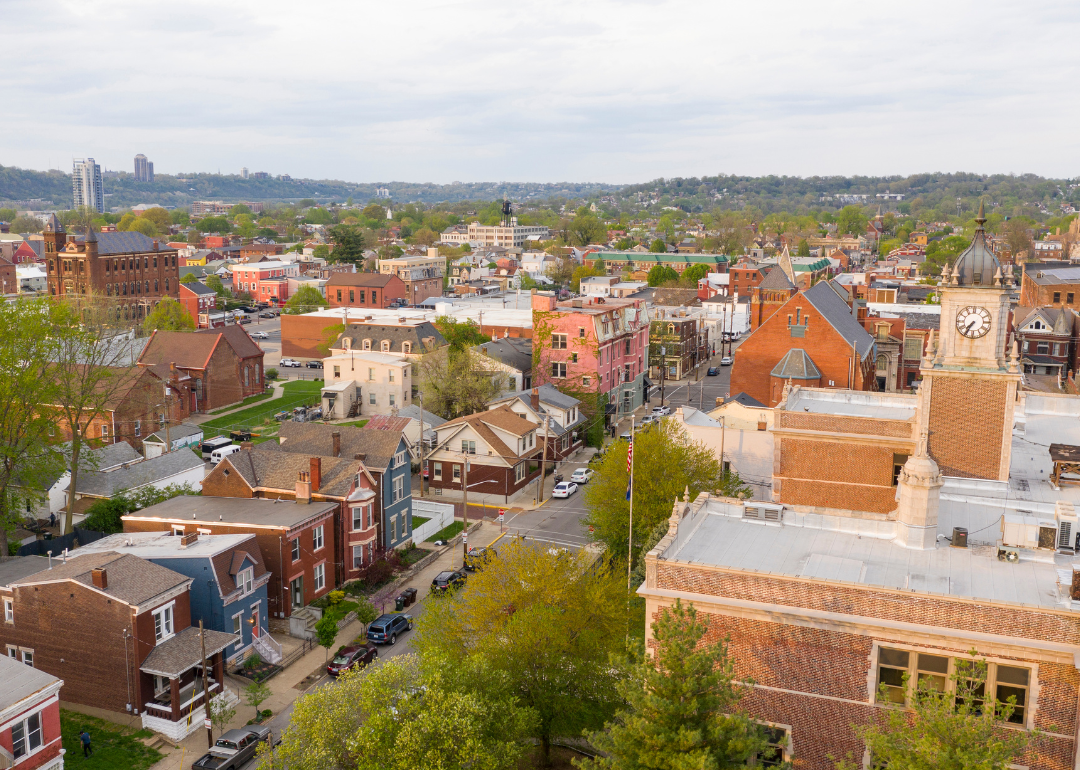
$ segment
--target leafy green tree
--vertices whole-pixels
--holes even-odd
[[[801,239],[798,245],[797,252],[796,256],[801,257],[811,257],[810,247],[807,239],[803,238],[805,239]]]
[[[197,247],[202,237],[197,228],[189,230],[186,237],[186,242],[192,246]]]
[[[335,221],[334,216],[329,210],[322,208],[311,208],[305,213],[304,221],[309,224],[320,224],[322,225],[331,224]]]
[[[194,224],[200,232],[224,234],[230,233],[232,229],[226,218],[218,216],[203,218]]]
[[[253,212],[246,204],[236,204],[229,209],[228,215],[231,217],[235,217],[242,214],[247,215],[251,215]]]
[[[837,217],[837,228],[839,233],[845,235],[853,235],[857,236],[864,233],[869,220],[862,208],[856,205],[847,205],[839,213]]]
[[[694,607],[676,600],[675,607],[662,609],[653,625],[654,655],[648,656],[639,648],[631,674],[616,686],[624,704],[604,730],[591,733],[587,739],[602,755],[592,759],[574,762],[582,770],[683,770],[687,768],[732,768],[745,766],[755,756],[770,762],[780,760],[775,749],[768,747],[764,729],[738,707],[749,687],[735,679],[733,663],[723,642],[706,643],[708,620],[698,615]]]
[[[1010,254],[1016,256],[1026,251],[1030,257],[1033,251],[1033,242],[1030,231],[1031,223],[1020,217],[1014,217],[1005,224],[1005,238]]]
[[[577,267],[573,260],[566,256],[557,259],[554,265],[549,266],[546,271],[547,277],[551,279],[556,285],[563,286],[571,281],[573,274]]]
[[[656,265],[649,270],[647,277],[648,285],[652,287],[658,286],[673,281],[678,281],[679,277],[678,273],[672,268],[666,265]]]
[[[316,624],[314,628],[317,642],[326,649],[326,658],[328,661],[329,651],[334,645],[339,632],[335,616],[328,614],[324,614]]]
[[[734,472],[723,473],[717,455],[702,443],[691,440],[682,426],[674,419],[666,419],[637,433],[634,438],[634,477],[633,486],[635,554],[639,552],[646,534],[671,515],[673,501],[682,497],[687,488],[692,500],[701,492],[719,493],[731,497],[749,497],[749,490]],[[620,558],[628,552],[629,523],[629,503],[626,499],[628,476],[626,464],[627,444],[620,440],[607,451],[596,475],[585,488],[584,499],[587,510],[586,524],[594,528],[593,538],[607,545],[608,551]]]
[[[9,222],[9,223],[17,217],[17,212],[15,209],[6,207],[0,207],[0,221]]]
[[[206,283],[207,287],[212,289],[221,298],[227,298],[231,295],[229,291],[224,285],[220,277],[215,274],[211,274],[206,276]]]
[[[99,500],[88,508],[82,526],[85,529],[111,534],[123,532],[121,516],[159,503],[177,496],[198,494],[190,484],[170,484],[163,488],[143,488],[132,494],[125,490],[115,494],[112,498]]]
[[[174,209],[170,214],[170,220],[173,225],[186,226],[190,225],[190,215],[185,211],[181,209]]]
[[[28,233],[38,233],[42,231],[43,227],[42,223],[36,217],[24,216],[18,216],[11,222],[10,231],[13,233],[23,234]]]
[[[662,239],[658,238],[651,243],[649,248],[650,252],[655,253],[667,253],[667,248],[666,243]]]
[[[288,299],[282,311],[286,314],[304,314],[321,307],[328,307],[329,303],[318,290],[310,286],[301,286],[296,293]]]
[[[324,244],[319,244],[313,248],[313,258],[328,260],[330,256],[330,250],[328,246]]]
[[[494,692],[470,692],[450,686],[438,672],[426,672],[415,654],[395,657],[376,667],[343,673],[334,687],[322,687],[297,701],[280,746],[260,751],[261,770],[368,770],[414,770],[421,767],[436,770],[514,770],[523,752],[522,738],[528,731],[530,715],[510,696]],[[468,673],[486,681],[496,679],[498,673],[479,666]]]
[[[164,235],[168,234],[171,223],[170,213],[161,207],[153,207],[146,210],[140,215],[139,219],[148,221],[153,224],[157,234]]]
[[[535,289],[541,289],[542,285],[528,274],[522,271],[518,273],[519,279],[519,285],[522,290],[529,291]]]
[[[362,216],[368,219],[382,221],[386,220],[386,211],[384,207],[373,203],[365,207],[361,212]]]
[[[364,261],[364,250],[367,246],[364,232],[360,227],[341,225],[329,229],[329,236],[334,245],[334,249],[329,256],[330,261],[337,263],[348,263],[359,267]]]
[[[438,235],[432,230],[426,227],[422,227],[413,234],[412,241],[417,244],[429,247],[435,244],[438,239]]]
[[[198,283],[198,278],[192,273],[187,273],[181,277],[180,282],[184,284]]]
[[[1006,770],[1041,737],[1040,731],[1005,730],[1000,726],[1019,712],[1016,696],[1011,694],[1005,702],[985,696],[987,664],[972,649],[971,660],[960,659],[950,677],[951,688],[933,677],[922,677],[914,687],[905,673],[899,694],[908,693],[908,709],[877,709],[874,720],[857,728],[857,734],[869,750],[874,765],[917,770]],[[878,702],[893,702],[898,693],[882,684]],[[836,764],[837,770],[854,770],[860,766],[850,756]]]
[[[260,705],[265,701],[273,694],[268,685],[262,682],[253,682],[244,689],[244,696],[247,703],[255,709],[255,718],[258,719],[261,715]]]
[[[595,555],[583,550],[573,553],[513,541],[499,547],[499,557],[470,579],[469,590],[454,593],[428,607],[420,617],[413,643],[426,663],[434,665],[468,691],[509,694],[533,716],[530,734],[540,743],[545,761],[549,759],[551,742],[558,737],[578,737],[583,730],[599,729],[613,714],[617,699],[615,688],[620,673],[612,658],[625,649],[625,581],[618,571],[594,564]],[[502,680],[461,677],[457,669],[475,666],[478,660],[502,675]]]
[[[591,214],[577,215],[568,226],[568,234],[572,243],[582,247],[594,243],[602,243],[607,241],[606,232],[606,226],[595,216]]]
[[[601,276],[606,273],[602,268],[592,267],[588,267],[584,265],[580,265],[573,270],[570,282],[570,289],[574,292],[580,292],[580,284],[582,279],[595,276]]]
[[[504,373],[485,370],[483,359],[466,349],[461,349],[451,346],[426,354],[420,362],[418,376],[420,391],[424,394],[425,408],[446,419],[451,419],[485,410],[488,401],[500,394],[507,383]]]
[[[149,237],[155,237],[159,235],[158,229],[154,223],[150,220],[142,217],[136,217],[129,225],[128,230],[141,233]]]
[[[318,205],[316,200],[309,198],[302,199],[296,204],[299,209],[304,209]]]
[[[434,325],[454,350],[459,351],[490,341],[492,337],[482,334],[479,325],[470,319],[459,321],[448,316],[440,316],[434,320]]]
[[[680,278],[680,283],[689,288],[696,288],[700,280],[710,273],[709,265],[703,263],[699,263],[686,268],[683,272]]]
[[[227,726],[236,715],[236,711],[224,695],[219,695],[211,698],[209,705],[209,717],[213,726],[218,730],[219,734],[224,731]]]
[[[175,299],[167,296],[159,301],[151,313],[147,315],[143,325],[144,333],[149,334],[155,330],[168,331],[182,331],[193,330],[197,327],[195,321],[191,316],[185,306]]]

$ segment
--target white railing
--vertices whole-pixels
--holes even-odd
[[[253,627],[252,632],[252,637],[253,645],[262,658],[273,665],[279,664],[283,657],[281,645],[268,633],[263,632],[259,629]]]

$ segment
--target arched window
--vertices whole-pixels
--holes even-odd
[[[363,342],[362,349],[365,350],[370,350],[371,348],[371,340],[366,338]]]
[[[407,354],[411,353],[411,342],[403,342],[402,351],[403,353]]]
[[[381,344],[381,348],[382,352],[390,352],[390,341],[384,339]]]
[[[169,280],[170,279],[166,278],[164,284],[166,294],[169,290]]]

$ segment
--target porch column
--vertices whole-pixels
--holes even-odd
[[[180,683],[179,678],[170,678],[170,692],[171,702],[172,720],[175,721],[181,717],[180,710]]]
[[[211,669],[212,677],[221,687],[220,693],[224,690],[224,667],[223,663],[224,655],[224,651],[220,651],[212,656],[211,661]]]

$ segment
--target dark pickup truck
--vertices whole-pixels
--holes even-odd
[[[249,726],[242,728],[230,730],[221,735],[209,752],[194,762],[192,766],[193,770],[238,770],[254,757],[260,743],[268,740],[271,734],[269,727]]]

